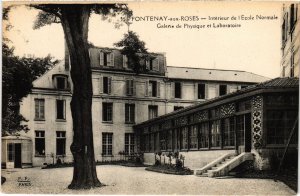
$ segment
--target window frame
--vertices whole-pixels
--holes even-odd
[[[66,100],[61,99],[57,99],[56,102],[56,120],[61,121],[65,121],[66,119]],[[62,102],[62,105],[59,106],[63,107],[61,109],[62,111],[60,112],[62,112],[59,116],[59,108],[57,107],[59,107],[58,103],[61,102]],[[59,118],[60,115],[62,115],[62,118]]]
[[[102,122],[105,123],[113,123],[113,103],[111,102],[102,102]]]
[[[34,99],[35,105],[35,116],[34,120],[37,121],[44,121],[45,119],[45,99],[36,98]]]
[[[56,156],[65,156],[66,154],[66,131],[56,131]],[[62,143],[63,147],[62,145],[62,149],[61,151],[59,147],[58,149],[58,146],[62,144],[59,144],[61,142]],[[60,151],[63,153],[58,152]]]
[[[113,133],[111,132],[102,132],[102,154],[101,154],[103,157],[108,156],[113,156]]]
[[[134,124],[135,122],[135,104],[131,104],[127,103],[125,105],[125,123],[128,124]]]
[[[46,153],[45,152],[46,152],[45,137],[45,131],[43,130],[36,130],[35,133],[35,150],[34,148],[35,152],[34,150],[35,155],[33,156],[38,157],[45,157]],[[41,154],[37,154],[37,141],[42,141],[44,149],[43,150],[45,151]]]
[[[125,139],[124,143],[125,145],[125,149],[124,151],[126,155],[132,155],[134,154],[135,142],[135,137],[134,133],[125,133]]]

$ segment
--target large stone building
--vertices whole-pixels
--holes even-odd
[[[281,77],[299,77],[300,54],[300,14],[298,13],[298,9],[299,3],[286,3],[283,7],[282,14],[282,44],[281,51],[282,49],[281,71]]]
[[[127,62],[126,56],[122,55],[118,49],[91,47],[89,51],[92,69],[93,99],[92,111],[93,123],[93,134],[95,149],[95,159],[98,161],[120,159],[119,152],[125,151],[128,155],[135,150],[135,138],[132,127],[136,124],[171,112],[175,110],[244,88],[250,85],[265,81],[268,78],[244,71],[175,67],[166,66],[166,59],[164,53],[152,53],[140,62],[148,68],[144,73],[136,74]],[[72,119],[70,107],[72,92],[72,85],[68,69],[73,65],[69,61],[67,52],[65,63],[58,65],[33,82],[33,91],[21,102],[21,112],[27,120],[30,131],[23,135],[31,138],[32,144],[31,156],[30,164],[37,166],[47,163],[56,162],[58,158],[65,162],[72,162],[72,155],[69,148],[72,142],[73,133],[72,128]],[[13,156],[10,156],[11,160],[1,158],[9,163],[14,162]],[[4,158],[13,153],[5,152]],[[16,156],[19,152],[13,152]]]

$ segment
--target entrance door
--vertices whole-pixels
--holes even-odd
[[[239,154],[243,152],[250,152],[251,150],[251,115],[252,114],[248,113],[238,116],[237,115],[236,122],[237,142],[237,149]]]
[[[21,156],[21,143],[15,143],[15,157],[14,164],[15,168],[20,168],[22,167]]]

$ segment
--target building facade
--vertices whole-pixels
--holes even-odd
[[[94,148],[96,161],[115,160],[120,158],[120,152],[127,154],[134,153],[136,146],[136,140],[133,130],[133,125],[206,100],[238,90],[247,86],[267,80],[268,78],[244,71],[170,67],[166,65],[165,53],[150,53],[140,63],[146,67],[146,71],[137,75],[128,63],[127,59],[118,49],[91,47],[89,51],[92,69],[93,101],[92,109]],[[39,166],[45,163],[49,164],[55,162],[59,159],[63,162],[72,162],[72,155],[69,148],[73,137],[70,103],[72,94],[72,84],[69,74],[69,70],[72,65],[66,52],[65,62],[55,67],[36,80],[32,92],[21,103],[21,112],[27,120],[30,131],[24,135],[32,139],[32,166]]]
[[[202,168],[221,157],[231,157],[233,154],[237,156],[236,161],[232,160],[233,168],[243,161],[243,156],[238,160],[238,156],[244,154],[254,159],[254,166],[259,170],[269,169],[276,158],[277,165],[290,138],[292,129],[296,129],[291,139],[288,152],[293,159],[288,159],[297,165],[298,143],[298,125],[296,119],[298,119],[299,91],[299,82],[298,78],[276,78],[257,85],[250,86],[241,90],[206,101],[144,122],[134,126],[135,133],[137,136],[137,149],[144,153],[144,161],[149,164],[154,164],[154,153],[159,151],[165,154],[172,152],[177,152],[185,157],[185,166],[196,170]],[[229,172],[230,164],[225,168],[225,172]],[[216,167],[217,161],[211,166]],[[219,168],[212,168],[211,173],[215,169]]]
[[[298,12],[299,3],[285,3],[282,10],[282,45],[281,49],[282,53],[281,68],[281,77],[299,77],[300,54],[300,49],[299,51],[300,45],[300,16]]]

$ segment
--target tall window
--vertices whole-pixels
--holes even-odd
[[[167,133],[167,150],[172,150],[172,137],[173,133],[172,135],[172,130],[168,130]]]
[[[167,135],[165,134],[167,134],[165,130],[161,131],[159,134],[160,146],[160,150],[161,150],[165,151],[166,149],[166,144],[168,143],[166,141],[167,137],[166,139]]]
[[[66,146],[66,132],[64,131],[57,131],[56,134],[56,155],[65,155],[66,153],[65,154]]]
[[[182,127],[181,130],[181,149],[188,149],[188,127]]]
[[[134,123],[135,121],[135,105],[133,104],[125,104],[125,123]]]
[[[102,103],[102,120],[105,122],[112,122],[113,120],[113,103]]]
[[[158,116],[158,106],[154,105],[149,105],[148,108],[148,113],[149,119],[152,119]]]
[[[102,133],[102,154],[103,156],[112,155],[112,145],[113,133]]]
[[[228,118],[224,119],[224,146],[232,146],[236,145],[234,143],[235,139],[234,126],[234,119],[232,118]]]
[[[38,119],[42,119],[42,121],[45,117],[44,112],[45,114],[45,109],[44,104],[45,106],[45,100],[43,99],[35,99],[35,119],[40,120]]]
[[[45,132],[43,131],[35,131],[35,156],[44,156],[45,154]]]
[[[111,77],[103,77],[103,93],[108,94],[112,93],[111,92]]]
[[[65,100],[56,100],[56,118],[59,119],[65,119]]]
[[[126,80],[126,95],[130,96],[134,94],[134,80]]]
[[[241,116],[237,116],[236,121],[236,127],[237,137],[237,141],[238,145],[244,145],[245,141],[244,143],[245,128],[244,115],[239,115]]]
[[[125,133],[125,153],[128,155],[130,155],[134,153],[134,146],[135,142],[134,137],[134,133]]]
[[[292,32],[294,27],[297,20],[297,10],[298,6],[297,8],[298,5],[296,4],[291,4],[290,9],[290,31]]]
[[[205,84],[198,84],[198,99],[205,99]]]
[[[155,81],[149,81],[149,95],[152,97],[157,97],[157,82]]]
[[[192,149],[197,149],[198,147],[198,133],[197,135],[198,131],[198,125],[193,125],[192,127],[191,125],[190,138],[190,144],[189,148]]]
[[[217,121],[212,121],[211,128],[211,146],[214,147],[221,147],[221,135],[220,124],[220,120],[215,120]]]
[[[227,92],[227,85],[220,85],[219,88],[219,95],[221,96],[226,94]]]
[[[294,52],[292,52],[291,57],[291,62],[290,73],[290,77],[294,77],[294,65],[295,67],[294,62]]]
[[[174,88],[175,94],[175,98],[181,98],[181,87],[182,89],[181,84],[180,82],[175,82],[175,90]]]
[[[199,126],[199,137],[200,141],[199,144],[199,148],[208,148],[209,146],[209,127],[208,123],[201,123]]]

